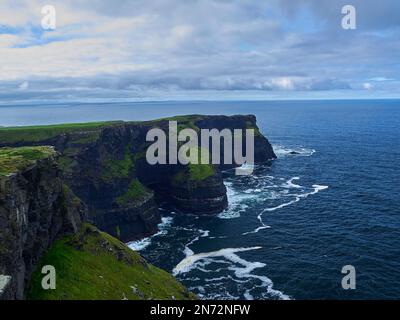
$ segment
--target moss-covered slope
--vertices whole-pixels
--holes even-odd
[[[28,295],[28,299],[98,300],[107,299],[117,300],[126,299],[132,300],[143,299],[196,299],[195,295],[189,292],[175,279],[168,273],[149,264],[138,254],[130,249],[120,241],[88,224],[83,224],[79,232],[75,235],[65,237],[55,242],[48,252],[43,257],[32,277],[30,289]],[[43,265],[53,265],[56,270],[56,290],[43,290],[41,286],[41,280],[43,276],[40,271]]]
[[[47,158],[55,153],[54,148],[48,147],[38,146],[40,147],[31,147],[9,148],[0,148],[0,176],[5,176],[21,171],[34,164],[39,160]]]

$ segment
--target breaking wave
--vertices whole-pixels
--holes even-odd
[[[256,199],[257,195],[251,193],[246,191],[242,192],[234,188],[233,187],[233,182],[228,181],[224,182],[227,190],[228,204],[228,208],[218,215],[219,218],[224,219],[229,219],[236,218],[240,217],[241,213],[245,212],[249,207],[249,206],[246,202]]]
[[[148,247],[150,244],[151,246],[152,240],[156,237],[161,236],[166,234],[173,221],[173,217],[162,217],[162,222],[158,225],[159,231],[155,234],[149,237],[140,240],[134,241],[127,243],[128,247],[136,251],[141,251]]]
[[[317,152],[315,151],[317,150],[303,147],[288,148],[280,145],[273,145],[273,149],[275,153],[278,158],[281,158],[289,156],[300,156],[307,157],[311,156]]]
[[[258,246],[257,247],[239,248],[226,248],[215,251],[195,254],[190,249],[186,251],[187,255],[173,270],[173,274],[177,276],[184,273],[187,273],[195,269],[202,271],[206,271],[205,267],[213,263],[226,263],[229,265],[223,269],[233,272],[234,278],[231,275],[205,279],[206,283],[210,282],[214,283],[227,280],[232,280],[239,283],[245,283],[251,280],[258,280],[260,283],[256,287],[265,288],[267,294],[278,299],[287,300],[291,298],[280,291],[273,288],[273,282],[267,276],[260,276],[252,273],[255,269],[265,267],[266,264],[259,262],[251,262],[239,257],[236,253],[262,249],[262,247]],[[214,294],[210,296],[206,298],[221,298],[238,299],[239,297],[234,296],[231,294],[223,296],[220,294]],[[202,296],[206,295],[206,290],[204,288],[207,284],[202,286],[192,287],[192,289],[197,289],[198,293]],[[254,298],[250,293],[251,289],[247,289],[243,294],[244,299],[252,300]]]

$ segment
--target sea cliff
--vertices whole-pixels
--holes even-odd
[[[149,264],[138,254],[110,235],[85,222],[88,218],[86,205],[63,182],[58,164],[59,154],[51,147],[35,147],[0,148],[0,300],[29,299],[40,300],[113,299],[117,300],[124,299],[134,300],[141,299],[194,299],[197,297],[191,293],[170,274]],[[55,289],[45,290],[42,286],[42,268],[49,265],[55,268]]]
[[[65,184],[86,204],[89,214],[89,220],[99,228],[124,241],[135,240],[155,233],[160,220],[157,202],[166,201],[175,207],[179,212],[197,214],[213,214],[223,211],[227,206],[226,189],[224,185],[221,170],[236,166],[234,165],[149,165],[145,158],[146,150],[150,143],[146,141],[146,134],[152,128],[159,128],[167,132],[169,121],[176,121],[179,129],[191,128],[197,131],[201,129],[255,129],[255,163],[263,163],[276,157],[269,142],[260,132],[254,115],[218,116],[189,115],[142,122],[114,122],[28,127],[6,128],[0,129],[0,146],[52,145],[60,154],[59,163]],[[221,160],[225,149],[221,147]]]
[[[41,256],[60,235],[76,232],[82,221],[86,219],[87,215],[86,207],[82,201],[74,195],[71,191],[61,180],[61,172],[57,167],[55,151],[49,147],[40,147],[28,148],[14,148],[0,149],[0,273],[6,280],[3,284],[3,293],[0,298],[7,299],[22,299],[25,293],[25,289],[32,273]]]
[[[146,151],[150,143],[146,141],[146,133],[154,127],[168,131],[169,121],[176,121],[179,130],[190,128],[196,131],[203,129],[255,129],[255,163],[264,163],[276,157],[268,140],[260,133],[254,116],[208,116],[192,115],[142,122],[114,122],[7,128],[0,128],[0,299],[22,299],[26,297],[34,299],[191,299],[195,297],[170,275],[146,262],[114,236],[123,241],[138,239],[155,233],[161,219],[158,209],[159,203],[165,201],[182,213],[201,214],[211,214],[223,211],[227,205],[227,197],[221,170],[236,167],[235,163],[228,165],[195,164],[151,165],[146,161]],[[57,291],[45,292],[40,287],[40,265],[51,264],[56,266],[63,282]],[[224,156],[224,149],[220,140],[221,160]],[[106,266],[114,266],[117,276]],[[114,286],[108,286],[109,281],[114,281]],[[127,287],[127,279],[133,283]]]

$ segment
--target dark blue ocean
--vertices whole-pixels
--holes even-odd
[[[400,101],[388,100],[384,101],[311,101],[247,102],[172,102],[89,105],[61,105],[0,107],[0,126],[108,120],[143,120],[179,114],[256,114],[261,131],[268,137],[279,158],[269,166],[258,166],[252,176],[237,177],[231,172],[224,172],[230,205],[228,209],[218,216],[208,217],[181,215],[166,207],[162,210],[163,222],[157,235],[130,245],[151,262],[173,273],[194,292],[205,299],[400,299]],[[356,290],[344,290],[341,285],[342,271],[344,265],[353,265],[356,271]],[[297,151],[298,155],[292,155],[290,151]]]

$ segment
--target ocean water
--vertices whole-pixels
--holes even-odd
[[[107,120],[143,120],[179,114],[256,114],[261,130],[271,142],[279,158],[269,166],[257,166],[253,176],[236,177],[232,171],[224,172],[229,201],[229,208],[219,215],[204,217],[180,214],[164,205],[162,209],[163,219],[158,235],[129,244],[151,262],[171,272],[195,293],[205,299],[400,299],[400,101],[386,100],[382,101],[295,101],[263,102],[175,102],[88,105],[57,105],[0,107],[0,126]],[[356,290],[344,290],[341,286],[344,265],[353,265],[356,270]],[[290,151],[297,151],[298,155],[292,155]]]

